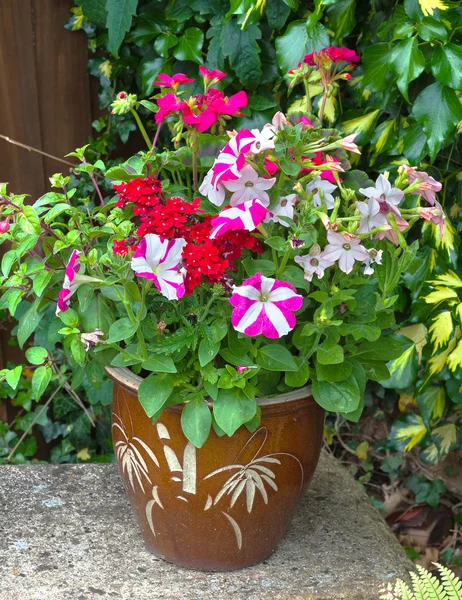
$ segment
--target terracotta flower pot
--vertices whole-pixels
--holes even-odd
[[[114,383],[112,430],[116,457],[126,490],[148,548],[161,558],[185,567],[217,571],[233,570],[249,566],[264,560],[272,553],[287,529],[297,505],[316,468],[322,443],[324,411],[312,398],[308,387],[270,399],[258,400],[262,410],[261,424],[253,434],[243,426],[231,437],[219,437],[212,431],[202,449],[197,449],[184,437],[180,421],[182,405],[167,408],[155,424],[146,415],[137,398],[137,389],[142,380],[127,369],[107,368]]]

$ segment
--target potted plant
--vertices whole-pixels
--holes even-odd
[[[41,346],[28,347],[26,355],[35,370],[31,384],[37,399],[50,383],[52,363],[67,359],[74,367],[73,386],[103,377],[103,366],[114,381],[113,430],[115,454],[125,486],[146,542],[159,556],[185,566],[209,570],[231,570],[261,561],[275,549],[314,471],[322,444],[324,410],[335,411],[356,422],[363,410],[366,381],[387,379],[387,361],[398,358],[411,342],[395,333],[394,290],[402,272],[412,271],[419,241],[414,222],[421,217],[443,225],[444,216],[434,196],[440,185],[424,173],[403,164],[394,178],[382,173],[374,183],[365,173],[350,169],[349,153],[360,153],[352,137],[324,127],[313,114],[277,114],[264,127],[225,132],[226,122],[248,102],[244,91],[228,98],[214,86],[226,75],[200,67],[205,90],[194,97],[183,90],[193,81],[181,74],[158,76],[162,92],[151,103],[121,92],[113,106],[114,113],[133,112],[148,148],[116,167],[90,162],[83,148],[71,154],[82,162],[76,170],[89,175],[96,189],[95,199],[80,196],[59,173],[50,178],[54,190],[31,204],[1,188],[2,239],[12,245],[2,260],[2,307],[20,315],[17,336],[22,348],[48,310],[58,315],[48,337],[58,344],[54,356]],[[317,65],[328,97],[336,76],[347,75],[354,61],[347,49],[326,49],[305,63]],[[137,112],[142,107],[153,112],[158,128],[152,142]],[[174,150],[156,149],[160,129],[171,131]],[[113,182],[114,196],[106,199],[98,183],[103,176]],[[21,368],[0,373],[14,388]],[[302,81],[313,74],[302,64],[291,74]],[[409,245],[404,237],[409,233],[415,240]]]

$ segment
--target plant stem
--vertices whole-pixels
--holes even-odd
[[[95,177],[93,173],[89,172],[91,173],[88,173],[95,189],[99,198],[101,206],[104,206],[104,200],[100,189]],[[88,163],[87,162],[85,158],[83,158],[82,161],[84,165]]]
[[[303,84],[305,89],[306,97],[306,110],[308,114],[311,114],[312,110],[311,100],[310,96],[309,85],[307,79],[303,79]]]
[[[68,161],[50,154],[28,145],[19,142],[1,134],[0,133],[0,138],[12,144],[33,152],[40,154],[54,160],[65,164],[71,167],[75,168],[77,165]]]
[[[193,177],[193,181],[194,191],[197,192],[198,190],[198,182],[197,161],[197,149],[194,147],[192,151],[192,157]]]
[[[277,277],[283,274],[284,269],[288,261],[290,255],[290,251],[291,250],[287,251],[286,252],[284,255],[280,265],[277,271],[275,276]]]
[[[209,312],[209,311],[212,305],[216,298],[214,295],[213,295],[205,306],[204,311],[200,318],[198,319],[198,323],[202,323]]]
[[[153,146],[142,123],[140,118],[136,111],[133,109],[131,109],[131,113],[133,114],[139,129],[150,151]]]
[[[327,99],[327,91],[325,88],[324,92],[321,105],[319,114],[319,118],[321,126],[323,125],[323,119],[325,108],[326,103]]]
[[[154,149],[156,146],[160,132],[160,131],[162,124],[162,123],[158,125],[153,141],[152,145],[152,149]]]

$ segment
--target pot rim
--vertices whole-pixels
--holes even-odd
[[[311,385],[309,385],[269,398],[257,398],[258,406],[272,406],[278,404],[282,404],[305,399],[309,401],[314,402]],[[126,367],[114,367],[106,366],[105,369],[109,376],[127,390],[137,394],[139,386],[144,379],[136,374]]]

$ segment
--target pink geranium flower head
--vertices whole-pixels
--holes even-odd
[[[171,92],[162,97],[157,99],[156,101],[159,107],[159,111],[155,115],[155,120],[157,124],[162,123],[166,117],[176,112],[181,111],[187,107],[186,103],[180,100]]]
[[[298,295],[294,286],[287,282],[265,277],[260,272],[243,282],[241,286],[236,287],[229,301],[234,308],[232,315],[232,325],[238,331],[250,336],[256,336],[261,334],[268,338],[274,339],[282,337],[288,333],[295,327],[296,321],[293,312],[301,308],[303,301],[302,296]]]
[[[207,107],[218,115],[227,115],[231,116],[234,115],[247,105],[248,101],[246,92],[242,90],[229,97],[225,96],[223,92],[213,88],[208,91],[205,101]]]
[[[206,84],[213,85],[223,79],[227,76],[225,73],[218,69],[209,70],[205,66],[199,66],[199,71],[203,78]]]
[[[272,187],[276,182],[276,178],[263,178],[258,176],[258,174],[251,165],[245,165],[242,169],[240,178],[223,182],[224,186],[233,193],[230,200],[231,206],[235,206],[257,198],[261,201],[264,206],[268,206],[269,202],[269,197],[266,191]]]
[[[342,62],[355,63],[359,62],[360,58],[354,50],[349,49],[345,47],[339,47],[331,46],[331,47],[324,49],[329,56],[333,62]]]
[[[187,242],[183,238],[168,240],[164,240],[155,234],[147,234],[140,242],[131,262],[131,266],[137,276],[151,280],[155,285],[162,295],[170,300],[178,300],[184,295],[185,291],[184,279],[186,273],[185,269],[181,266],[182,251]]]
[[[178,73],[172,76],[170,76],[164,73],[158,74],[158,81],[154,81],[154,85],[161,87],[170,87],[175,90],[177,89],[179,85],[189,83],[193,83],[195,79],[188,78],[184,73]]]
[[[339,269],[348,274],[352,271],[355,261],[359,261],[364,262],[368,261],[370,257],[365,247],[361,245],[361,240],[353,235],[346,233],[342,234],[329,231],[327,234],[328,244],[320,256],[332,265],[338,260]]]
[[[223,235],[228,231],[233,230],[242,230],[253,231],[264,219],[268,213],[267,209],[258,198],[256,198],[233,207],[227,208],[220,212],[220,214],[211,221],[213,229],[210,235],[210,239],[215,239]]]

